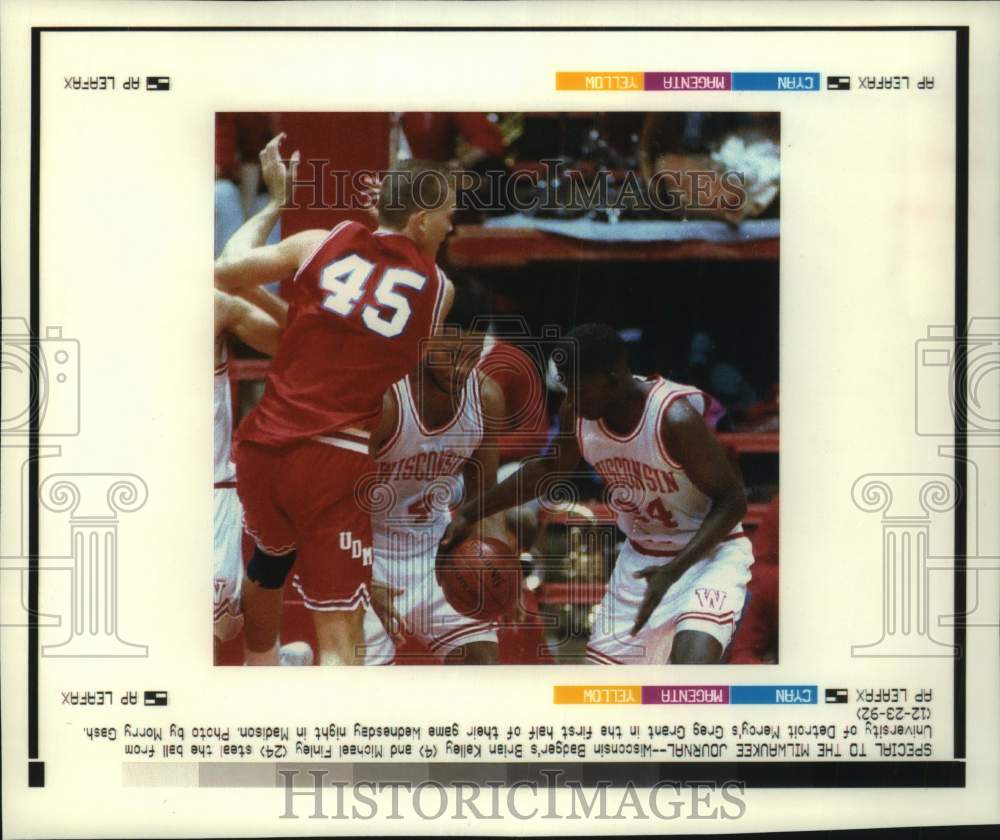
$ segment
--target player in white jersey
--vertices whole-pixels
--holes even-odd
[[[397,649],[384,624],[400,639],[399,624],[444,664],[495,664],[498,660],[496,623],[463,616],[448,603],[434,573],[439,542],[450,521],[450,505],[466,491],[475,496],[495,486],[498,461],[497,422],[504,414],[503,396],[498,386],[474,367],[482,350],[482,334],[467,331],[477,307],[475,295],[457,286],[455,301],[441,334],[433,340],[416,372],[394,384],[384,397],[382,422],[370,440],[378,471],[363,488],[372,508],[373,554],[373,600],[377,608],[365,614],[365,665],[392,664]],[[484,524],[484,535],[506,539],[502,524],[495,520]]]
[[[720,661],[742,611],[754,556],[740,522],[746,510],[745,493],[722,448],[703,420],[707,397],[697,390],[659,377],[640,378],[628,371],[624,342],[609,326],[590,324],[575,328],[566,336],[576,349],[562,372],[569,392],[561,413],[561,432],[555,452],[522,468],[521,485],[532,498],[548,474],[574,472],[582,456],[605,481],[609,505],[617,512],[618,526],[627,538],[599,608],[587,649],[588,662],[603,664],[708,664]],[[462,535],[474,519],[525,501],[517,498],[517,481],[505,481],[480,500],[471,500],[458,511],[442,544],[448,546]]]

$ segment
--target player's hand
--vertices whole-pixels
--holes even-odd
[[[443,586],[442,579],[443,573],[449,569],[453,563],[450,551],[445,549],[442,543],[439,547],[435,562],[435,580],[439,586]]]
[[[370,588],[373,609],[397,647],[404,640],[405,634],[409,632],[409,628],[403,616],[398,613],[395,606],[395,598],[403,594],[404,590],[391,587],[383,583],[372,581]]]
[[[634,578],[644,578],[647,583],[646,593],[640,606],[630,634],[634,636],[641,630],[670,588],[685,571],[675,563],[671,563],[665,566],[661,565],[649,566],[633,574]]]
[[[286,133],[282,132],[272,138],[260,153],[260,160],[262,177],[272,201],[279,207],[283,207],[291,200],[293,183],[300,157],[299,151],[294,151],[288,165],[281,159],[280,144],[286,137]]]
[[[438,557],[439,561],[443,554],[446,554],[462,542],[471,529],[474,522],[470,520],[461,513],[456,512],[453,516],[440,542]]]

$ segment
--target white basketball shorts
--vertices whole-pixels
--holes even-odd
[[[397,613],[404,619],[410,632],[436,656],[442,659],[456,648],[474,642],[497,642],[496,623],[483,621],[462,615],[449,604],[434,574],[436,550],[422,555],[391,560],[390,553],[375,547],[372,582],[403,590],[394,602]],[[364,665],[388,665],[394,663],[395,645],[373,609],[369,607],[364,618],[365,650]]]
[[[741,536],[721,542],[711,554],[695,563],[670,589],[636,636],[629,635],[647,588],[646,579],[634,577],[634,573],[647,567],[672,562],[669,558],[644,554],[629,541],[622,549],[605,594],[597,610],[586,652],[587,661],[593,664],[667,664],[675,634],[682,630],[698,630],[716,638],[725,650],[731,640],[743,609],[753,556],[749,539]]]

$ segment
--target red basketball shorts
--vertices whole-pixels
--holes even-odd
[[[244,508],[244,527],[262,550],[276,556],[297,551],[295,585],[308,608],[321,611],[351,610],[370,601],[368,588],[371,578],[372,550],[370,513],[361,500],[358,481],[374,467],[366,446],[355,440],[350,448],[338,443],[344,437],[336,433],[322,440],[307,440],[280,449],[241,440],[234,449],[238,492]]]

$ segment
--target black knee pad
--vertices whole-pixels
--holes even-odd
[[[247,578],[264,589],[282,589],[296,558],[296,551],[283,555],[272,555],[262,551],[259,547],[255,547],[253,555],[246,569]]]

